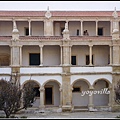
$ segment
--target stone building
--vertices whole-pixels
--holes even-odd
[[[47,11],[0,11],[0,78],[3,78],[9,81],[11,74],[13,77],[17,75],[18,79],[17,83],[22,89],[24,85],[31,81],[34,84],[36,92],[36,100],[32,107],[44,108],[47,107],[59,107],[63,110],[73,110],[77,108],[85,108],[90,111],[105,110],[114,111],[119,109],[120,107],[114,100],[115,97],[114,88],[119,80],[120,78],[120,29],[120,11],[116,11],[116,9],[113,11],[50,11],[48,7]],[[84,32],[87,30],[89,34],[85,36]]]

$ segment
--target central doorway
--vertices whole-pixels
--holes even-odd
[[[52,90],[53,92],[52,86],[46,86],[45,89],[45,104],[48,105],[52,105],[53,103],[53,94]]]

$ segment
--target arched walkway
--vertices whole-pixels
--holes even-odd
[[[110,94],[109,90],[110,82],[108,80],[104,79],[100,79],[96,80],[93,84],[94,90],[93,98],[93,102],[94,106],[108,106],[109,102],[109,92]],[[96,91],[96,95],[95,93]]]
[[[28,80],[24,82],[22,86],[23,89],[26,85],[27,86],[30,87],[28,86],[33,85],[33,89],[35,92],[35,100],[33,104],[32,103],[33,106],[31,107],[39,107],[40,103],[40,90],[39,92],[40,85],[37,81],[33,80]]]
[[[42,86],[44,86],[45,91],[44,94],[44,102],[45,106],[59,106],[60,104],[60,97],[61,99],[60,89],[59,89],[61,85],[60,84],[57,80],[49,80],[45,82]]]
[[[89,103],[89,95],[87,94],[83,94],[84,91],[88,91],[90,86],[90,84],[87,80],[83,79],[79,79],[75,81],[74,81],[72,85],[73,88],[72,93],[72,103],[74,106],[75,107],[79,107],[77,106],[82,107],[87,107]]]

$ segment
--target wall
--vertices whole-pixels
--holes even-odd
[[[98,23],[98,27],[102,27],[103,29],[103,36],[110,36],[110,30],[111,32],[110,27],[110,22],[106,22],[108,21],[104,22],[106,21],[99,21]]]
[[[77,28],[79,31],[79,36],[81,33],[81,22],[79,21],[74,22],[76,21],[70,21],[69,24],[69,29],[68,27],[70,34],[70,36],[77,36]]]
[[[22,49],[22,65],[25,66],[29,66],[29,53],[40,53],[40,49],[39,46],[23,46]]]
[[[90,54],[89,53],[89,46],[73,46],[71,50],[71,56],[76,56],[76,61],[77,65],[82,65],[82,66],[86,65],[86,55]]]
[[[96,34],[96,23],[97,22],[93,21],[88,22],[90,21],[84,21],[83,24],[83,31],[87,30],[89,34],[89,36],[95,36]]]
[[[109,51],[109,46],[93,46],[92,49],[93,47],[92,51],[93,55],[93,61],[94,65],[101,66],[103,66],[108,65],[108,61]],[[72,56],[76,56],[76,59],[77,65],[82,65],[82,66],[86,65],[86,55],[89,55],[89,46],[73,46],[72,49],[72,53],[71,54]]]
[[[37,21],[33,21],[31,22],[32,34],[31,32],[32,36],[43,36],[44,34],[44,23],[42,22]]]
[[[43,54],[44,52],[43,59],[43,65],[46,66],[56,65],[60,65],[60,47],[58,46],[44,46],[43,49]]]
[[[93,104],[96,106],[108,106],[109,100],[109,94],[93,94]],[[99,81],[98,80],[94,86],[95,89],[93,90],[99,91],[103,91],[101,90],[105,88],[106,88],[106,81],[100,80]],[[104,92],[102,92],[102,93],[103,93]]]
[[[13,22],[11,21],[0,21],[0,36],[12,36],[13,24]]]
[[[29,26],[29,22],[27,21],[17,21],[16,24],[19,31],[19,35],[21,36],[25,36],[25,28],[28,28]]]
[[[82,91],[87,91],[89,88],[88,84],[84,81],[80,80],[78,81],[72,86],[79,87],[81,88],[81,92],[72,92],[72,104],[75,106],[88,106],[89,102],[89,96],[87,94],[85,95],[82,94]],[[84,96],[81,96],[82,95]]]
[[[98,65],[103,66],[108,65],[108,63],[109,59],[108,61],[109,54],[109,50],[110,52],[109,48],[110,50],[109,46],[100,46],[96,45],[98,46],[93,46],[93,51],[94,61],[94,65],[96,65],[100,66]]]

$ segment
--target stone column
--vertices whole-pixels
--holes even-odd
[[[59,89],[60,93],[60,103],[59,107],[62,107],[62,99],[63,101],[62,94],[62,86],[61,84]]]
[[[13,56],[12,52],[13,54],[12,50],[12,46],[10,46],[11,55],[10,58],[11,61],[10,62],[11,66],[13,63],[12,60],[13,62],[12,57],[13,59],[12,55]]]
[[[113,59],[113,63],[114,65],[118,65],[119,63],[119,57],[120,59],[119,52],[120,48],[119,45],[113,45],[113,57],[114,55]]]
[[[108,64],[112,65],[112,56],[113,58],[112,53],[112,46],[110,46],[110,56],[109,60],[110,58],[110,63]]]
[[[96,19],[96,36],[98,36],[98,21]]]
[[[113,86],[109,85],[109,92],[110,90],[109,97],[109,101],[108,105],[109,107],[109,111],[111,111],[112,99],[112,87]]]
[[[81,21],[81,36],[83,36],[83,21]]]
[[[20,66],[22,66],[22,46],[20,46]]]
[[[89,94],[89,101],[88,108],[89,106],[89,111],[93,111],[93,106],[94,108],[93,101],[93,94]],[[94,87],[92,86],[90,86],[89,90],[90,92],[94,90]]]
[[[69,50],[70,48],[70,66],[71,64],[71,50],[72,46],[70,46]]]
[[[40,92],[40,104],[39,108],[44,108],[45,107],[44,102],[44,92],[45,90],[43,86],[41,86],[39,90]]]
[[[90,61],[89,65],[92,65],[92,49],[93,45],[89,45],[89,55]]]
[[[29,24],[29,36],[31,36],[31,20],[28,20]]]
[[[63,56],[62,58],[63,53],[61,52],[63,52],[62,48],[63,50],[62,45],[60,45],[61,51],[60,55],[61,53],[61,64],[60,64],[62,67],[63,60],[62,62]]]
[[[40,66],[43,66],[43,45],[39,45],[40,49]]]
[[[112,23],[112,19],[110,22],[110,34],[112,37],[112,32],[113,30],[112,25],[113,27]]]

